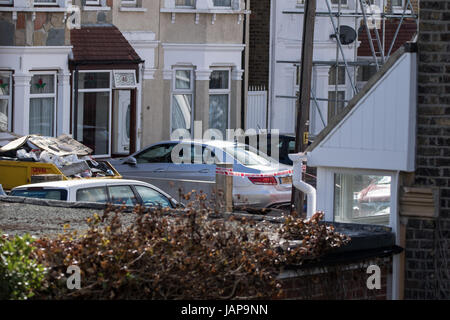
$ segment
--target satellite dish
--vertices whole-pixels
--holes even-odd
[[[357,36],[357,34],[355,30],[352,27],[344,25],[342,25],[341,24],[339,34],[340,32],[340,40],[341,44],[346,45],[348,45],[352,43],[356,40]],[[336,36],[337,35],[334,34],[330,35],[330,38],[335,38]]]

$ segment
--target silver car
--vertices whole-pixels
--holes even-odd
[[[184,140],[182,141],[164,141],[149,146],[124,159],[114,159],[110,162],[124,178],[141,180],[154,184],[176,198],[181,187],[186,193],[194,189],[198,191],[201,190],[208,194],[213,190],[216,174],[216,163],[233,163],[232,172],[226,173],[233,175],[233,206],[238,207],[243,207],[259,209],[273,207],[284,206],[290,203],[292,186],[292,166],[283,165],[264,154],[258,154],[257,150],[247,145],[229,141],[214,140],[210,141]],[[183,163],[180,163],[179,158],[183,158]],[[174,153],[178,158],[174,160]],[[191,153],[186,155],[186,150]]]

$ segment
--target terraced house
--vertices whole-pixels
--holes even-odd
[[[243,117],[243,95],[245,67],[247,8],[244,0],[126,0],[75,0],[19,1],[0,1],[0,74],[1,78],[0,105],[1,130],[22,134],[38,134],[54,136],[64,133],[70,133],[79,141],[92,148],[96,156],[103,157],[127,155],[147,144],[169,138],[174,129],[184,128],[193,135],[194,121],[202,121],[202,128],[196,131],[201,134],[208,128],[215,128],[222,132],[229,128],[240,128]]]

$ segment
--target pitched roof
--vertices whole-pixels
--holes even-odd
[[[141,63],[143,61],[125,38],[117,27],[111,25],[106,26],[83,26],[79,29],[72,29],[70,34],[73,47],[73,57],[71,60],[76,63],[83,62],[97,62],[101,63],[114,61],[122,63]]]
[[[417,31],[417,24],[415,19],[405,18],[402,22],[400,29],[396,38],[394,44],[391,54],[398,50],[403,44],[412,40]],[[385,54],[386,56],[392,43],[397,29],[401,19],[385,19],[385,26],[384,38]],[[366,28],[363,24],[358,31],[358,39],[361,43],[357,53],[358,57],[364,56],[368,56],[372,57],[372,54]],[[374,50],[378,53],[376,54],[379,58],[381,56],[376,37],[375,30],[371,29],[371,34]],[[381,41],[383,36],[383,23],[378,30]]]

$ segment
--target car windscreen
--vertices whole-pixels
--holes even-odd
[[[250,166],[255,165],[270,165],[271,162],[266,155],[258,155],[256,149],[251,147],[247,145],[236,145],[232,146],[227,146],[222,149],[229,154],[235,159],[244,165]]]
[[[17,196],[33,198],[44,199],[55,200],[59,200],[66,201],[67,199],[67,190],[59,189],[47,189],[39,188],[35,189],[33,188],[29,188],[31,189],[26,189],[12,190],[10,194],[10,196]]]

